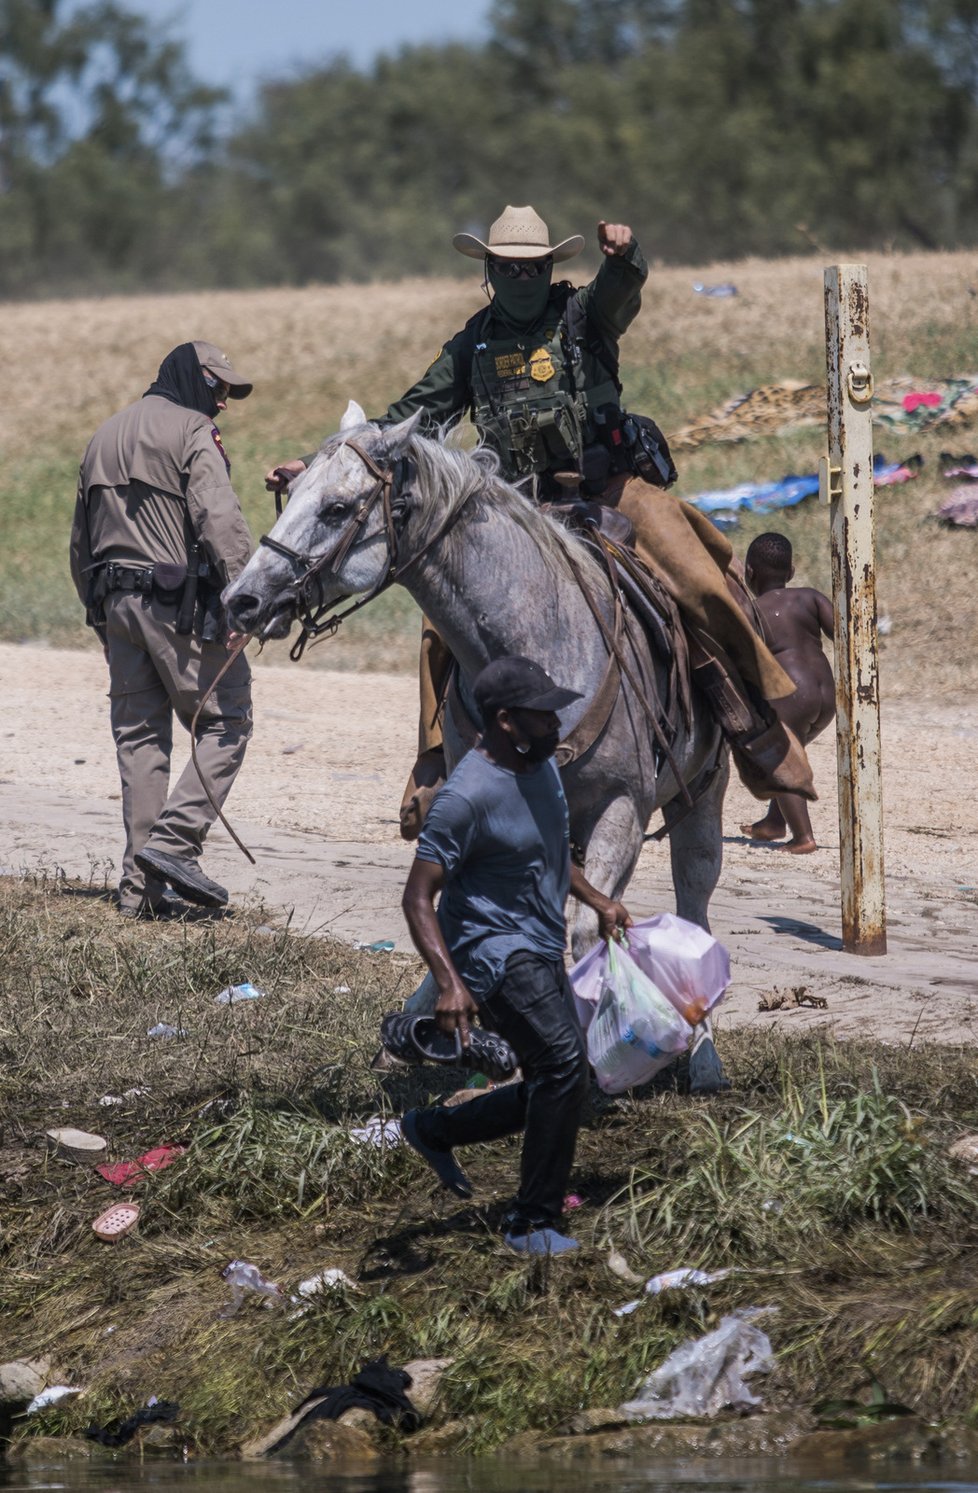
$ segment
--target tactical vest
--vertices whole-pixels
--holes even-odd
[[[471,358],[469,381],[472,417],[484,441],[499,455],[503,476],[509,480],[559,471],[584,472],[587,448],[602,445],[601,429],[611,410],[620,419],[620,396],[615,353],[587,336],[584,316],[573,316],[580,303],[573,300],[575,289],[565,281],[554,287],[546,312],[534,332],[519,337],[512,333],[495,334],[491,306],[478,313],[465,327]]]

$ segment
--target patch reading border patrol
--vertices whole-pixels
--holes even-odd
[[[212,438],[216,447],[224,462],[227,471],[230,475],[231,467],[230,460],[224,447],[219,429],[215,426],[211,426],[211,432]]]
[[[524,375],[526,371],[524,356],[521,351],[498,354],[495,357],[495,369],[497,377],[504,378]]]

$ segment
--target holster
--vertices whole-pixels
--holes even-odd
[[[192,633],[194,625],[197,601],[198,580],[200,572],[200,546],[195,543],[190,548],[178,613],[175,626],[176,635],[185,636]],[[169,567],[174,570],[179,567]]]

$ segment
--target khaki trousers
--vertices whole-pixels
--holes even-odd
[[[635,527],[637,553],[678,605],[690,634],[704,649],[731,664],[743,679],[768,702],[794,693],[795,685],[751,626],[727,585],[726,574],[734,553],[728,540],[702,513],[680,499],[635,477],[626,483],[617,506]],[[420,662],[421,713],[419,731],[419,755],[443,744],[443,701],[453,657],[431,623],[424,618]]]
[[[119,890],[121,905],[138,906],[145,897],[154,902],[164,889],[146,878],[133,859],[146,846],[186,860],[197,860],[215,814],[191,760],[171,793],[169,786],[174,714],[188,732],[200,698],[228,658],[223,646],[175,634],[176,608],[153,598],[130,593],[111,593],[105,603],[112,728],[120,774],[126,844]],[[243,760],[252,729],[250,669],[242,653],[208,702],[198,724],[197,757],[217,803],[223,805]]]

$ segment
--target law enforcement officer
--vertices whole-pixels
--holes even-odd
[[[578,493],[618,506],[635,527],[637,552],[678,603],[692,642],[698,680],[733,747],[735,760],[751,791],[797,792],[815,797],[810,770],[800,745],[786,734],[769,702],[791,693],[794,686],[749,625],[725,579],[733,553],[728,541],[697,511],[664,491],[676,474],[658,428],[622,410],[618,341],[639,311],[648,265],[628,225],[600,221],[597,228],[602,262],[592,282],[577,290],[567,281],[553,283],[553,266],[578,254],[585,245],[580,234],[551,245],[547,225],[530,206],[506,209],[491,226],[487,242],[462,232],[452,240],[457,251],[482,261],[489,303],[449,340],[419,382],[389,408],[383,421],[395,423],[421,410],[429,427],[449,426],[469,411],[484,442],[498,453],[502,474],[544,502]],[[426,623],[422,634],[420,754],[402,803],[401,832],[407,840],[417,837],[430,799],[444,778],[441,716],[450,656],[434,629]],[[285,463],[266,475],[269,487],[299,473],[312,457]]]
[[[119,888],[119,911],[127,917],[165,916],[182,910],[180,899],[207,907],[224,907],[228,892],[202,872],[198,860],[215,813],[192,761],[169,792],[173,715],[188,729],[200,698],[228,659],[219,593],[245,566],[254,546],[230,479],[230,465],[215,419],[230,399],[245,399],[254,387],[213,343],[186,342],[169,353],[143,397],[106,421],[93,435],[81,463],[70,549],[71,573],[88,621],[103,642],[109,669],[112,728],[121,778],[126,845]],[[241,765],[252,728],[249,666],[241,653],[208,702],[198,723],[197,758],[216,801],[222,805]]]

